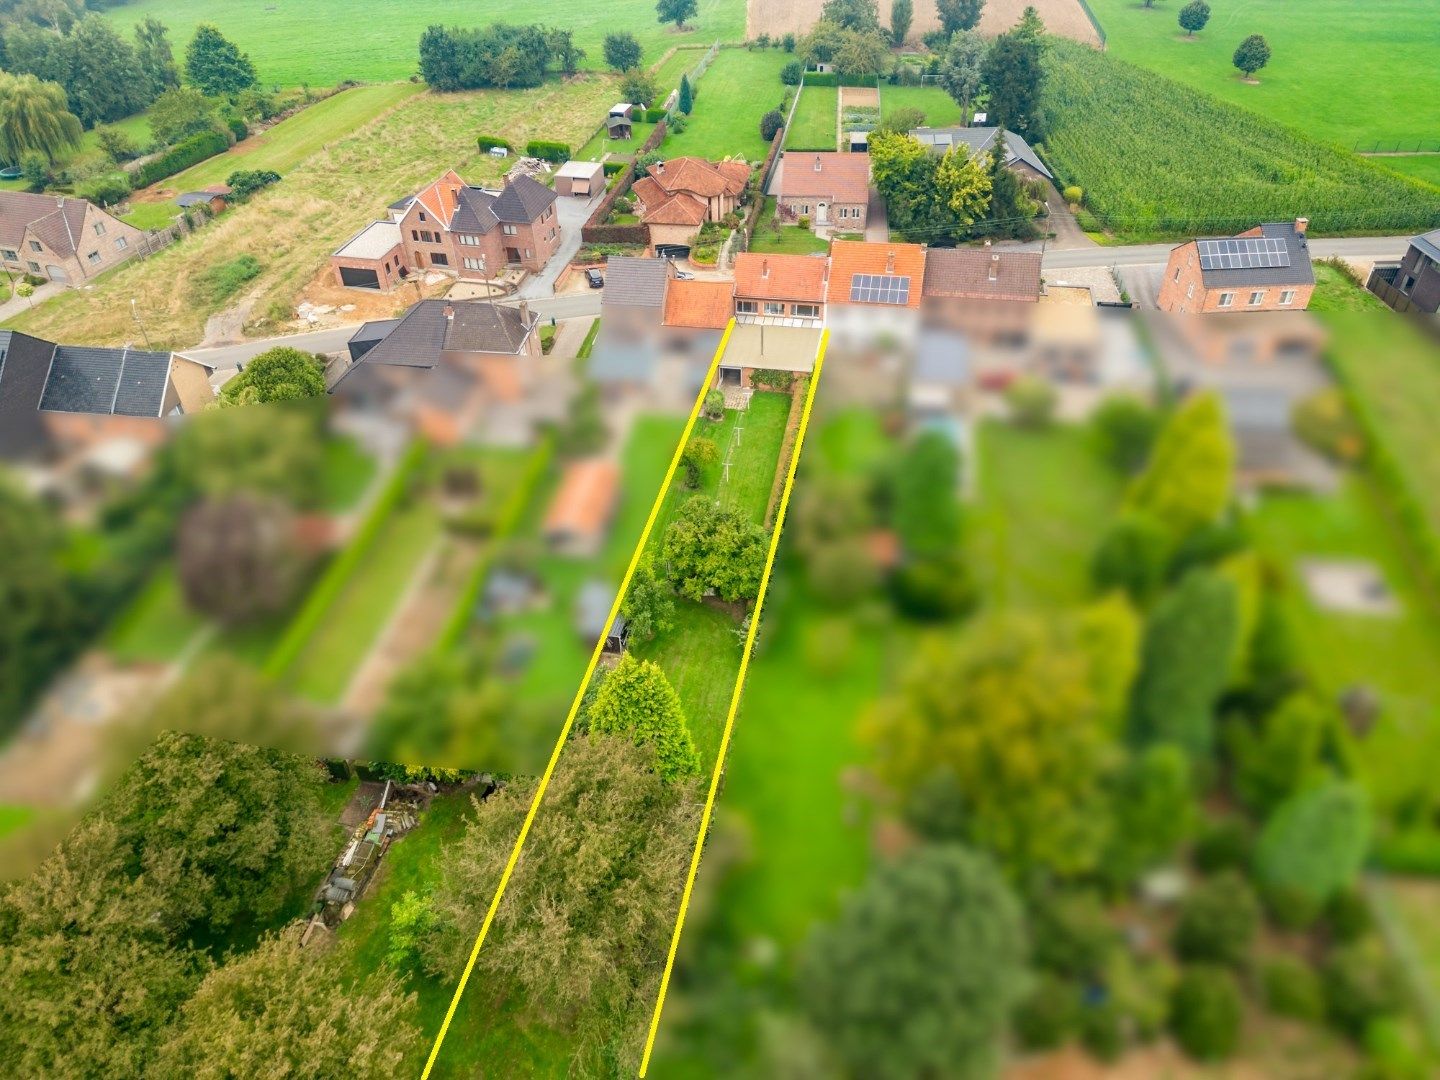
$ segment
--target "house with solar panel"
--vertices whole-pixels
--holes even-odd
[[[1315,281],[1307,239],[1308,218],[1298,217],[1292,222],[1263,224],[1231,237],[1198,238],[1174,248],[1170,254],[1156,303],[1161,311],[1189,314],[1304,310],[1308,305]]]

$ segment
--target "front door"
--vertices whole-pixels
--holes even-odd
[[[817,203],[816,225],[828,225],[828,204],[824,202]]]

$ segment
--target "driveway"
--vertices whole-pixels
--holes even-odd
[[[1100,247],[1080,227],[1076,219],[1053,182],[1047,182],[1046,206],[1048,226],[1053,235],[1048,247],[1054,250],[1091,249]]]
[[[1118,266],[1115,271],[1130,299],[1142,310],[1153,310],[1157,308],[1158,295],[1164,275],[1164,266],[1157,264],[1138,266]]]
[[[888,216],[885,201],[873,185],[869,190],[866,224],[864,237],[867,242],[887,242],[889,238]]]
[[[13,295],[7,301],[0,305],[0,325],[20,315],[31,307],[65,291],[67,286],[57,282],[49,281],[37,287],[33,295],[28,299]]]
[[[585,201],[572,196],[557,196],[559,226],[562,230],[560,247],[539,275],[528,276],[517,294],[522,298],[529,299],[554,296],[556,279],[577,253],[582,245],[581,229],[605,194],[602,190]]]

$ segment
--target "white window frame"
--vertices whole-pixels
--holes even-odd
[[[119,236],[115,238],[114,245],[117,250],[125,250],[128,246],[128,240],[123,236]]]
[[[756,301],[750,300],[736,299],[736,310],[737,314],[754,314],[758,313],[758,307]]]
[[[1258,306],[1264,302],[1266,293],[1265,290],[1252,290],[1249,296],[1248,302],[1248,306]]]
[[[786,306],[783,302],[771,301],[766,301],[763,308],[765,316],[773,316],[777,317],[786,315]]]
[[[795,303],[792,308],[793,316],[807,318],[819,318],[819,304],[813,304]]]
[[[518,229],[516,225],[503,225],[503,234],[509,236],[518,235]]]
[[[92,265],[98,265],[101,260],[101,256],[98,250],[87,253],[87,261]]]
[[[1232,307],[1235,297],[1235,293],[1231,291],[1224,291],[1219,294],[1217,306],[1220,308],[1227,308]]]
[[[1281,291],[1279,299],[1279,305],[1284,306],[1292,305],[1297,291],[1293,289],[1286,289]]]

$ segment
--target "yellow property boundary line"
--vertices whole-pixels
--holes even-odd
[[[807,390],[806,399],[790,460],[764,567],[724,728],[689,868],[639,1071],[639,1077],[646,1077],[681,936],[724,768],[732,733],[780,539],[828,344],[829,330],[822,332],[815,366]]]
[[[727,325],[697,396],[618,590],[601,634],[594,647],[584,676],[578,688],[498,884],[423,1071],[421,1080],[428,1080],[456,1011],[536,816],[602,653],[607,629],[614,622],[646,546],[700,412],[706,394],[710,387],[735,325],[733,317]],[[771,559],[775,551],[772,542]]]

